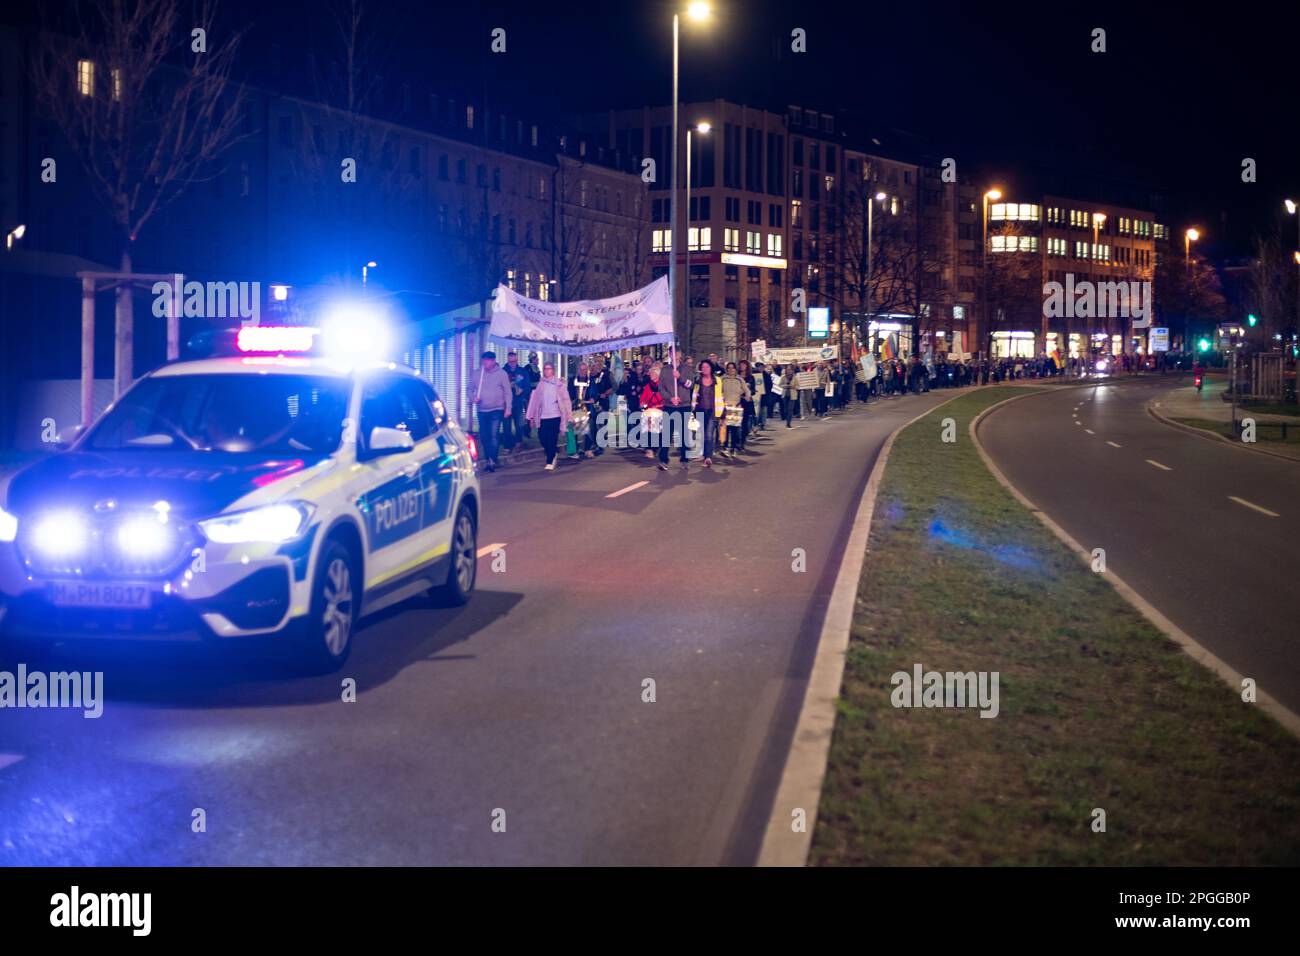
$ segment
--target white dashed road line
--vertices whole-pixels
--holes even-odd
[[[1115,448],[1121,448],[1121,445],[1112,441],[1107,440],[1106,443],[1108,445]]]
[[[1174,470],[1170,467],[1151,459],[1146,459],[1146,462],[1162,470],[1167,471],[1171,471]]]
[[[648,480],[642,480],[605,496],[608,499],[616,498],[649,484]]]
[[[1281,516],[1279,514],[1236,496],[1227,496],[1230,500],[1248,508],[1268,516],[1276,518]]]
[[[493,543],[479,548],[476,555],[481,558],[507,546],[505,543]]]
[[[1085,428],[1085,432],[1090,435],[1095,435],[1095,431],[1094,430]]]

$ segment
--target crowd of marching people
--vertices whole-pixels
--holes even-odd
[[[561,453],[573,459],[597,458],[606,451],[600,428],[609,424],[609,414],[623,410],[640,424],[640,443],[631,443],[666,471],[674,456],[683,470],[692,459],[711,469],[715,458],[733,458],[750,453],[752,442],[768,440],[766,433],[780,427],[793,428],[795,420],[821,419],[852,404],[945,388],[982,384],[1028,374],[1021,363],[921,362],[917,356],[853,363],[841,359],[767,365],[746,360],[722,362],[715,353],[699,360],[685,355],[675,368],[670,360],[635,359],[626,367],[620,359],[579,362],[571,375],[561,379],[552,361],[538,367],[536,356],[522,366],[513,350],[501,366],[490,350],[482,355],[482,371],[473,399],[478,411],[481,456],[489,473],[500,467],[500,451],[509,453],[535,432],[545,453],[545,470],[554,470]],[[696,446],[700,454],[687,455]]]

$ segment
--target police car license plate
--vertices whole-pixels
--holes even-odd
[[[48,583],[47,592],[50,602],[56,606],[69,607],[135,609],[146,609],[150,607],[150,588],[146,585],[126,582],[56,581]]]

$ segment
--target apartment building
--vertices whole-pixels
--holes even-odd
[[[1147,326],[1153,316],[1148,312],[1134,329],[1135,312],[1150,308],[1158,242],[1168,239],[1168,230],[1150,211],[1047,193],[1028,202],[1005,196],[988,205],[989,347],[994,357],[1029,357],[1060,350],[1062,355],[1077,358],[1089,355],[1145,352],[1149,347]],[[1058,286],[1062,297],[1054,301],[1051,294]]]

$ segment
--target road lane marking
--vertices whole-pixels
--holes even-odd
[[[1236,496],[1230,495],[1226,497],[1230,500],[1253,510],[1271,517],[1280,517],[1279,514]]]
[[[1170,467],[1151,459],[1146,459],[1146,462],[1156,467],[1165,471],[1171,471],[1174,470]]]
[[[481,558],[490,554],[499,549],[503,549],[507,546],[506,543],[494,543],[478,548],[477,557]]]
[[[1074,423],[1075,425],[1082,426],[1082,422],[1077,420]]]
[[[1107,440],[1105,443],[1115,448],[1121,448],[1121,445],[1112,441]]]
[[[617,498],[627,493],[636,490],[650,483],[646,480],[642,480],[605,496],[608,499]]]
[[[1094,430],[1085,428],[1085,432],[1088,434],[1092,435],[1096,434]]]
[[[24,759],[22,755],[12,754],[0,753],[0,771]]]

